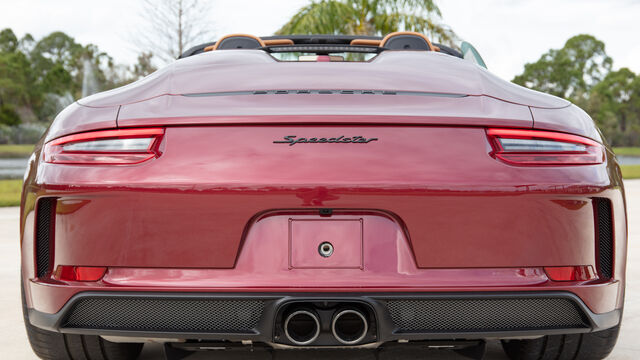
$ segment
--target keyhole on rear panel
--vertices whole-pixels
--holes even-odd
[[[319,245],[318,250],[320,255],[326,258],[332,255],[334,251],[334,249],[333,245],[329,242],[324,242]]]

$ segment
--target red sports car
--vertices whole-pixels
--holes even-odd
[[[192,350],[254,348],[285,349],[314,348],[410,349],[447,348],[480,359],[487,339],[501,339],[510,359],[603,359],[613,348],[619,331],[624,297],[626,244],[626,215],[623,185],[617,161],[588,114],[566,100],[522,88],[492,75],[469,43],[460,51],[432,42],[420,34],[403,32],[381,37],[341,36],[286,36],[264,37],[236,34],[190,49],[172,64],[135,83],[76,101],[58,115],[30,158],[22,196],[21,217],[22,280],[25,323],[34,352],[44,359],[136,359],[145,341],[163,342],[168,358],[177,358]]]

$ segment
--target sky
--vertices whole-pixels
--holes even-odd
[[[504,79],[510,80],[522,71],[526,63],[535,61],[551,48],[560,48],[572,36],[583,33],[591,34],[605,42],[607,52],[614,60],[614,69],[626,67],[640,74],[640,42],[636,39],[640,31],[640,0],[435,0],[442,12],[442,22],[450,26],[461,38],[470,42],[478,49],[491,71]],[[143,15],[140,0],[108,0],[104,1],[88,0],[0,0],[0,28],[11,27],[19,37],[29,32],[37,39],[59,29],[83,44],[94,43],[113,57],[116,63],[131,64],[135,63],[139,50],[132,40],[138,35],[145,18],[154,14]],[[271,35],[298,10],[311,0],[210,0],[212,4],[209,16],[214,40],[219,36],[230,33],[248,33],[258,35]]]

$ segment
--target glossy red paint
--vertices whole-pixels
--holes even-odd
[[[288,226],[288,269],[339,269],[343,268],[363,269],[363,240],[364,217],[355,216],[350,217],[338,216],[333,216],[329,219],[320,219],[316,216],[304,217],[293,216],[287,218]],[[271,251],[282,252],[282,248],[277,241],[273,243],[267,242],[268,245],[275,246]],[[277,268],[280,264],[268,267]],[[270,237],[265,233],[265,240]],[[264,250],[268,250],[271,246],[267,246]],[[367,231],[372,231],[368,227]]]
[[[547,109],[535,107],[530,107],[532,115],[535,120],[535,128],[540,129],[565,132],[588,137],[600,142],[602,142],[601,135],[593,123],[593,120],[581,109],[577,106],[573,105],[558,109]]]
[[[120,167],[40,164],[39,171],[46,195],[58,197],[59,210],[56,219],[56,264],[88,264],[137,267],[233,267],[239,251],[243,233],[253,217],[266,210],[317,207],[365,209],[383,209],[398,216],[406,224],[419,267],[485,267],[551,266],[569,264],[594,264],[594,246],[576,246],[594,237],[591,197],[607,189],[609,180],[606,164],[558,169],[511,167],[490,157],[491,147],[482,128],[409,127],[390,126],[373,128],[318,126],[295,127],[277,126],[251,127],[223,127],[167,128],[160,157],[144,164]],[[364,144],[273,144],[284,135],[331,137],[342,135],[359,135],[380,140]],[[106,226],[77,227],[78,223],[95,222],[97,218]],[[566,183],[568,173],[577,184]],[[520,242],[512,240],[512,233],[518,233]],[[552,221],[564,217],[566,222]],[[550,255],[548,248],[558,249]],[[591,186],[578,185],[591,181]]]
[[[258,288],[301,290],[309,287],[308,280],[324,289],[390,289],[402,291],[419,288],[431,291],[458,288],[451,284],[464,284],[477,291],[520,285],[515,269],[580,264],[595,266],[595,256],[592,197],[608,197],[616,206],[613,214],[624,214],[621,180],[612,171],[613,163],[555,168],[526,168],[509,166],[492,158],[489,142],[483,128],[415,126],[277,126],[167,127],[161,146],[163,155],[144,164],[128,166],[92,166],[37,163],[37,196],[57,197],[55,265],[84,265],[107,266],[111,268],[100,288],[135,289],[143,287],[190,291],[195,288],[248,290]],[[328,208],[356,211],[364,214],[381,208],[379,215],[364,217],[364,269],[289,269],[287,255],[289,216],[265,215],[276,209],[286,209],[303,218],[309,209]],[[308,137],[363,136],[380,140],[364,144],[273,144],[284,136],[294,134]],[[575,293],[583,291],[584,301],[598,311],[610,311],[621,303],[619,298],[602,307],[598,286],[572,286]],[[36,285],[62,295],[46,310],[55,311],[80,287],[73,286],[62,292],[59,285]],[[625,245],[624,218],[616,215],[618,256],[623,258]],[[525,278],[527,286],[550,286],[540,275]],[[496,268],[503,268],[517,280],[487,276]],[[619,271],[607,291],[617,292],[624,273]],[[34,228],[32,215],[26,207],[24,229]],[[23,232],[23,247],[32,244],[32,231]],[[32,277],[29,261],[25,261],[25,276]],[[175,270],[180,277],[167,276]]]
[[[103,129],[113,129],[117,127],[117,121],[119,106],[103,107],[98,108],[81,105],[77,101],[67,107],[58,114],[55,120],[50,126],[46,134],[46,141],[65,135],[87,131],[91,131]]]
[[[312,94],[290,95],[244,95],[201,97],[172,96],[155,98],[143,103],[130,104],[122,106],[118,119],[118,124],[123,127],[136,126],[210,125],[287,124],[296,125],[319,124],[349,125],[354,124],[403,125],[486,126],[530,128],[534,125],[529,107],[505,102],[493,98],[469,96],[457,98],[434,96],[386,95],[351,95]],[[162,109],[157,113],[150,114],[149,108]],[[487,114],[501,114],[498,116],[487,116]],[[332,111],[327,114],[327,108]]]
[[[22,267],[28,308],[56,314],[73,295],[86,291],[239,292],[424,292],[567,291],[577,295],[594,313],[605,313],[623,307],[626,248],[625,201],[620,171],[611,152],[603,144],[591,119],[564,100],[533,92],[503,81],[471,64],[436,53],[385,52],[369,63],[279,63],[260,50],[228,51],[207,53],[182,60],[132,85],[81,100],[60,114],[30,160],[23,194],[21,226]],[[43,161],[42,148],[59,141],[106,133],[85,131],[144,131],[149,127],[164,129],[153,158],[138,164],[56,164]],[[495,134],[541,135],[580,141],[603,149],[605,158],[599,164],[519,167],[496,159],[487,129]],[[62,266],[109,268],[98,282],[76,281],[69,277],[37,279],[34,272],[36,201],[45,197],[56,198],[53,269]],[[594,200],[608,198],[612,205],[615,260],[612,278],[564,281],[544,268],[597,267]],[[231,94],[227,93],[268,89],[375,89],[422,94]],[[317,139],[360,136],[377,140],[366,143],[273,143],[293,136]],[[332,241],[336,256],[327,261],[315,256],[320,243]],[[318,210],[332,209],[330,216]]]
[[[286,293],[325,292],[329,295],[333,293],[358,292],[392,292],[396,293],[411,292],[443,293],[460,292],[495,292],[566,291],[578,295],[592,311],[598,313],[605,313],[621,307],[618,298],[618,293],[623,290],[620,282],[557,282],[548,280],[542,268],[454,269],[433,269],[424,271],[424,277],[433,280],[432,286],[390,286],[387,282],[383,285],[370,287],[356,286],[352,283],[360,283],[359,277],[335,271],[318,274],[307,269],[306,274],[294,274],[292,280],[304,281],[308,285],[325,276],[345,277],[352,282],[346,285],[293,287],[284,282],[279,286],[247,286],[265,277],[260,276],[260,269],[252,269],[252,275],[234,273],[232,281],[225,281],[218,287],[212,285],[217,281],[224,279],[224,275],[231,275],[231,270],[194,269],[111,268],[102,280],[97,282],[28,282],[31,299],[29,306],[47,313],[57,313],[73,295],[86,291],[141,292],[175,292],[179,293],[226,292],[232,291],[241,293],[266,292]],[[391,282],[399,279],[386,278]]]

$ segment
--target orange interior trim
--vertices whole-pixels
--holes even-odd
[[[233,37],[246,37],[254,39],[258,41],[262,47],[266,46],[264,41],[260,38],[256,36],[248,34],[228,34],[219,39],[216,43],[216,44],[209,46],[204,49],[204,51],[208,51],[217,50],[218,45],[225,39]]]
[[[432,44],[428,38],[423,34],[415,32],[411,32],[404,31],[400,32],[394,32],[387,35],[383,38],[380,44],[380,47],[384,47],[385,43],[391,38],[395,36],[402,35],[411,35],[423,38],[427,43],[429,47],[432,51],[438,51]]]
[[[383,40],[363,39],[353,39],[350,43],[350,45],[357,45],[374,46],[379,47],[382,41]]]
[[[270,40],[265,40],[263,41],[266,46],[289,45],[294,45],[294,44],[293,40],[289,39],[272,39]]]

